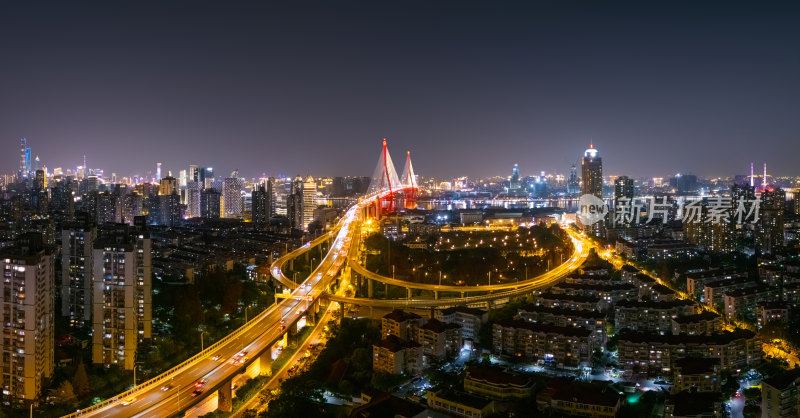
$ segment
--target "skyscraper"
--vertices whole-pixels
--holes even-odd
[[[116,223],[120,221],[121,210],[119,210],[119,200],[116,195],[107,191],[97,194],[97,211],[96,222],[101,225],[105,223]]]
[[[221,195],[219,191],[209,188],[201,192],[200,215],[202,218],[211,219],[219,219],[221,212]]]
[[[19,180],[21,180],[29,178],[31,173],[31,148],[27,146],[27,138],[20,138],[20,167],[18,175]]]
[[[202,189],[201,184],[198,180],[191,180],[187,182],[186,191],[187,199],[187,213],[189,218],[196,218],[201,216],[201,193]]]
[[[598,150],[593,148],[593,144],[590,144],[590,148],[585,151],[582,161],[582,194],[590,194],[602,199],[603,184],[602,179],[602,159],[598,154]]]
[[[156,181],[161,181],[161,167],[162,163],[158,162],[157,164],[156,177]]]
[[[784,246],[784,214],[786,199],[786,195],[784,191],[780,189],[767,186],[763,186],[764,190],[761,194],[761,204],[756,241],[762,252],[769,253],[773,253],[776,248]]]
[[[512,192],[518,191],[521,187],[519,169],[518,164],[514,164],[512,170],[512,174],[510,178],[509,185],[509,191]]]
[[[614,199],[613,201],[615,210],[619,210],[626,211],[627,209],[621,207],[621,201],[627,201],[627,205],[633,205],[634,203],[633,199],[634,193],[633,180],[626,176],[619,176],[614,181]],[[632,212],[628,212],[630,215],[621,216],[619,220],[614,216],[614,223],[618,226],[626,226],[631,222],[636,222],[639,220],[633,218],[639,215],[637,210]],[[619,224],[621,220],[623,224]]]
[[[626,176],[620,176],[615,179],[614,184],[614,195],[615,207],[620,198],[633,199],[634,191],[633,180]]]
[[[266,227],[272,214],[271,208],[272,204],[271,196],[267,186],[263,183],[259,183],[256,189],[252,193],[252,220],[255,225],[260,228]]]
[[[178,188],[178,184],[176,179],[170,175],[160,180],[159,185],[159,189],[158,194],[163,196],[164,195],[170,195],[177,192]]]
[[[44,246],[41,233],[28,233],[18,237],[14,246],[0,250],[0,271],[3,275],[3,280],[0,284],[0,304],[3,308],[4,322],[0,336],[2,377],[2,398],[5,403],[18,405],[24,401],[33,401],[40,394],[44,381],[52,376],[54,365],[54,302],[53,298],[54,276],[54,265],[52,252]]]
[[[224,178],[223,185],[222,197],[223,213],[223,217],[228,218],[241,218],[244,207],[243,209],[242,194],[243,184],[242,179],[235,177]]]
[[[303,182],[302,178],[298,176],[291,183],[291,192],[286,197],[286,209],[290,227],[294,229],[304,230],[305,226],[303,223],[304,219],[304,205]]]
[[[286,177],[280,177],[274,180],[275,208],[276,215],[288,216],[288,196],[293,193],[293,179]]]
[[[36,170],[34,180],[34,189],[37,191],[44,191],[47,186],[46,174],[44,170]]]
[[[159,224],[171,227],[179,225],[182,219],[182,209],[180,201],[180,196],[174,192],[172,194],[166,195],[158,195],[159,213]]]
[[[116,364],[127,370],[133,369],[136,351],[140,340],[151,337],[151,247],[149,233],[145,230],[122,224],[105,226],[101,229],[93,247],[93,293],[92,297],[93,317],[92,353],[93,363],[109,365]]]
[[[582,167],[582,195],[591,195],[602,200],[603,187],[602,174],[602,160],[597,151],[591,143],[589,148],[585,150],[581,163]],[[587,232],[597,236],[601,236],[605,234],[605,219],[586,225],[581,225]]]
[[[567,187],[567,193],[571,195],[575,195],[580,193],[580,183],[577,174],[577,169],[575,165],[576,164],[572,164],[570,168],[570,173],[568,182]]]
[[[303,229],[307,229],[309,224],[314,220],[314,210],[316,207],[316,181],[309,175],[305,180],[302,186],[303,206],[303,219],[302,224]]]

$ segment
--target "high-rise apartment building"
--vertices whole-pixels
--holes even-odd
[[[620,199],[633,199],[634,193],[634,184],[632,179],[626,176],[619,176],[614,181],[614,198],[615,206]]]
[[[151,338],[151,274],[152,270],[151,257],[151,244],[148,230],[124,224],[102,226],[93,248],[93,293],[92,297],[93,313],[92,357],[94,363],[107,365],[116,364],[127,370],[133,369],[136,351],[140,340]]]
[[[188,180],[186,187],[186,195],[187,213],[189,218],[196,218],[201,216],[201,194],[202,190],[201,183],[196,180]]]
[[[18,237],[14,246],[0,250],[0,270],[3,276],[0,295],[0,304],[3,308],[3,323],[0,344],[2,348],[2,358],[0,380],[3,402],[9,404],[18,404],[33,401],[41,392],[44,380],[51,377],[54,369],[54,299],[54,265],[52,252],[44,245],[41,234],[29,233]]]
[[[287,217],[289,220],[289,224],[291,228],[303,230],[305,227],[303,223],[304,219],[304,209],[303,182],[302,178],[298,176],[291,184],[291,192],[286,197],[286,203]]]
[[[303,229],[308,229],[308,225],[314,220],[314,209],[316,209],[316,196],[317,186],[315,180],[309,175],[305,180],[302,187],[303,203]]]
[[[158,222],[160,225],[164,225],[172,227],[179,225],[182,219],[182,209],[180,199],[180,197],[176,192],[169,195],[158,195],[158,203],[159,211]]]
[[[784,214],[786,202],[786,195],[784,191],[779,188],[765,188],[761,195],[760,212],[757,227],[756,241],[762,252],[771,253],[776,249],[784,245]]]
[[[221,210],[221,195],[218,190],[208,188],[210,189],[203,190],[200,195],[201,199],[200,216],[207,219],[216,219],[220,218]]]
[[[122,199],[122,214],[120,217],[121,222],[131,225],[133,225],[133,221],[135,217],[143,215],[143,206],[144,200],[142,196],[134,191],[125,195]]]
[[[61,314],[69,319],[70,325],[78,327],[91,324],[92,305],[91,301],[92,293],[93,246],[97,233],[97,229],[85,213],[81,213],[76,221],[63,225],[62,236]]]
[[[170,195],[178,192],[178,186],[177,179],[169,175],[168,176],[160,180],[158,194],[161,195]]]

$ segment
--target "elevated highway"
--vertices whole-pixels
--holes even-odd
[[[69,418],[82,416],[103,417],[167,417],[177,415],[205,402],[209,396],[217,395],[219,409],[229,410],[231,404],[232,380],[246,371],[267,367],[271,364],[272,348],[287,332],[291,332],[297,321],[306,316],[310,321],[318,307],[319,298],[324,294],[331,293],[350,248],[351,226],[363,216],[362,206],[371,203],[370,199],[366,199],[348,210],[329,236],[321,236],[315,240],[317,244],[334,237],[330,249],[317,268],[300,284],[295,286],[291,297],[278,302],[229,335],[186,361],[154,378],[142,383],[127,391],[95,405],[65,416]],[[301,255],[314,245],[309,244],[291,253],[293,257]],[[372,199],[381,197],[376,195]]]
[[[429,290],[436,292],[460,292],[473,291],[486,293],[481,295],[450,298],[420,299],[378,299],[350,297],[330,294],[324,296],[329,300],[361,306],[399,308],[441,308],[460,305],[473,306],[487,305],[492,302],[505,300],[528,293],[539,288],[550,286],[581,266],[588,256],[591,245],[582,239],[574,232],[567,229],[573,244],[573,254],[566,262],[538,276],[518,282],[487,286],[477,286],[473,287],[426,285],[388,278],[373,274],[359,265],[355,254],[350,258],[350,265],[353,271],[363,275],[368,278],[377,280],[391,285]]]

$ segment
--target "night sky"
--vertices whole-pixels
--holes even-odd
[[[411,150],[417,174],[435,177],[509,175],[512,164],[519,163],[523,176],[545,171],[566,174],[592,140],[604,159],[605,174],[664,176],[677,172],[725,176],[746,173],[750,162],[769,164],[771,175],[800,175],[800,11],[799,2],[614,2],[598,1],[506,2],[382,1],[309,3],[305,2],[86,2],[40,3],[8,0],[0,5],[0,173],[14,173],[18,166],[18,138],[23,135],[48,168],[75,167],[86,153],[90,165],[123,176],[154,171],[157,160],[176,173],[190,164],[211,165],[222,175],[238,168],[244,177],[266,174],[371,175],[384,136],[400,171],[405,150]]]

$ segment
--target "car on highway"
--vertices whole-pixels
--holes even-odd
[[[166,385],[161,387],[160,390],[163,391],[168,391],[172,389],[173,387],[173,385],[172,384],[168,384]]]
[[[122,405],[126,406],[131,404],[136,401],[136,398],[134,397],[128,397],[130,398],[126,398],[122,403]]]
[[[212,361],[220,361],[221,359],[221,355],[218,354],[212,357]]]
[[[193,397],[197,396],[203,392],[206,382],[207,384],[207,379],[203,378],[195,383],[195,388],[191,395]]]
[[[243,350],[234,355],[231,359],[231,364],[240,364],[244,363],[247,359],[246,355],[247,355],[248,352]]]

